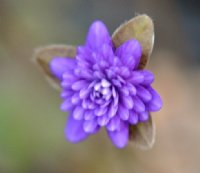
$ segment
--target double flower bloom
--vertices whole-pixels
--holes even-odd
[[[53,57],[49,63],[50,73],[59,80],[62,90],[61,95],[63,102],[60,109],[69,113],[69,115],[65,130],[65,134],[68,140],[74,143],[81,141],[87,138],[89,135],[97,133],[101,127],[105,127],[106,130],[111,140],[116,147],[121,148],[126,146],[130,137],[130,127],[139,125],[137,124],[148,122],[150,118],[150,112],[158,111],[162,106],[162,102],[158,93],[153,89],[151,85],[154,80],[154,75],[149,71],[140,69],[139,67],[141,60],[143,48],[139,41],[135,39],[129,39],[117,47],[116,48],[105,25],[100,21],[95,21],[91,26],[88,33],[85,45],[77,47],[75,58],[67,57]]]

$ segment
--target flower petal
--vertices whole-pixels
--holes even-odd
[[[143,112],[139,114],[139,118],[140,122],[144,122],[148,120],[149,118],[149,113],[146,111]]]
[[[80,106],[76,106],[73,112],[73,118],[76,120],[82,120],[84,117],[84,113],[85,113],[84,109]]]
[[[76,76],[71,72],[67,71],[69,72],[64,72],[62,76],[63,79],[61,83],[62,88],[69,88],[67,89],[71,88],[72,84],[76,81],[78,80]]]
[[[144,77],[144,79],[143,84],[147,85],[151,84],[154,80],[154,76],[152,72],[146,70],[142,70],[141,72]]]
[[[115,105],[113,102],[109,107],[108,113],[107,113],[109,118],[111,118],[115,116],[118,109],[118,105]]]
[[[96,119],[91,119],[93,120],[84,121],[83,126],[84,131],[87,133],[94,133],[95,132],[98,125]]]
[[[104,126],[108,124],[109,120],[109,119],[110,118],[105,115],[98,117],[97,121],[100,126]]]
[[[147,110],[150,111],[154,111],[152,112],[160,110],[163,104],[162,100],[160,96],[153,88],[149,87],[148,89],[150,92],[152,96],[152,98],[150,102],[148,102],[146,106],[147,106]]]
[[[62,104],[61,103],[60,109],[63,111],[68,111],[73,108],[74,105],[72,104],[71,99],[72,98],[67,98],[67,100],[66,98]]]
[[[80,80],[75,82],[74,82],[71,88],[76,91],[78,91],[82,89],[83,88],[87,87],[88,86],[88,82],[85,80]]]
[[[60,96],[62,99],[66,99],[72,96],[73,95],[73,91],[69,90],[63,90],[65,91],[61,92]]]
[[[67,81],[72,83],[76,81],[77,80],[79,79],[74,75],[74,73],[70,71],[71,72],[68,71],[66,72],[64,72],[62,76],[63,80],[63,81]]]
[[[100,55],[101,54],[104,60],[109,60],[110,63],[113,63],[114,55],[115,57],[113,50],[112,45],[106,44],[104,44],[101,49]]]
[[[75,66],[75,60],[71,58],[63,58],[57,57],[59,58],[53,58],[50,63],[49,65],[50,65],[51,72],[60,80],[62,80],[62,76],[65,71],[71,69],[73,69]]]
[[[130,111],[129,119],[129,123],[133,125],[137,124],[138,122],[138,115],[135,111],[131,110],[133,111]]]
[[[127,86],[128,89],[130,94],[134,96],[134,94],[135,96],[137,91],[135,86],[130,83],[128,83]]]
[[[121,148],[125,147],[126,146],[128,142],[128,138],[129,134],[128,125],[123,125],[125,126],[121,128],[121,129],[113,131],[107,131],[110,138],[112,142],[116,147]]]
[[[138,64],[139,64],[142,53],[142,48],[140,44],[137,40],[133,39],[128,41],[127,41],[124,43],[118,48],[117,47],[116,53],[118,57],[120,57],[123,63],[133,69],[137,68]]]
[[[81,100],[78,92],[77,92],[73,94],[71,98],[71,102],[73,105],[77,105]]]
[[[137,95],[145,102],[147,102],[151,100],[152,96],[150,92],[145,88],[142,86],[137,86]]]
[[[145,110],[145,106],[143,102],[136,96],[133,98],[134,102],[134,107],[133,107],[136,112],[144,112]]]
[[[86,110],[84,115],[84,119],[87,120],[91,120],[95,118],[97,116],[95,116],[93,111],[91,110]]]
[[[120,117],[118,116],[116,116],[112,118],[106,126],[107,130],[111,131],[115,131],[115,130],[119,129],[120,125]]]
[[[118,111],[118,117],[119,115],[121,119],[124,120],[128,120],[129,116],[129,110],[123,106],[121,105],[120,104]]]
[[[88,135],[83,129],[83,120],[75,120],[71,114],[68,119],[67,124],[65,128],[65,135],[68,141],[69,140],[71,142],[76,143],[81,141],[87,138],[88,136]]]
[[[91,49],[95,50],[99,50],[103,45],[104,44],[109,44],[111,43],[111,39],[109,35],[109,33],[106,27],[103,22],[99,21],[95,21],[90,27],[87,37],[86,43]]]
[[[132,84],[140,84],[144,82],[144,75],[140,72],[142,71],[133,71],[131,74],[131,75],[130,79],[129,79]]]
[[[89,90],[86,86],[85,88],[82,88],[79,93],[79,97],[82,99],[85,99],[89,94],[90,92],[90,88]]]
[[[121,97],[123,105],[128,109],[132,109],[135,103],[134,102],[132,97],[130,96],[124,96],[122,97]]]
[[[120,72],[121,76],[126,78],[130,76],[130,71],[128,67],[124,66],[122,68],[121,66],[121,71]]]
[[[94,111],[95,115],[98,116],[103,116],[107,111],[107,107],[97,107]]]
[[[78,46],[77,49],[77,53],[76,58],[78,61],[83,60],[88,60],[88,57],[91,56],[92,51],[86,46]]]

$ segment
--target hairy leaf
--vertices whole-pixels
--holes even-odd
[[[34,54],[34,61],[40,68],[43,72],[47,79],[53,87],[60,90],[60,82],[51,72],[49,68],[49,62],[53,59],[51,58],[58,57],[69,57],[67,58],[71,57],[71,58],[75,57],[76,53],[76,49],[74,46],[58,45],[51,45],[49,46],[43,47],[36,49],[35,53]]]
[[[120,46],[120,45],[128,40],[133,39],[137,39],[140,43],[142,47],[142,55],[141,60],[139,65],[139,69],[144,69],[148,61],[152,51],[154,43],[154,26],[151,18],[148,16],[144,14],[145,15],[139,15],[126,22],[123,24],[118,28],[116,30],[113,34],[112,38],[114,45],[116,48]]]
[[[151,115],[149,119],[149,120],[145,122],[141,123],[139,123],[136,125],[130,125],[129,128],[129,137],[130,141],[132,141],[135,146],[142,149],[148,149],[152,148],[153,145],[155,140],[155,127]]]

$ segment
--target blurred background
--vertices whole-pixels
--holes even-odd
[[[130,173],[134,172],[145,173],[200,173],[200,167],[200,90],[200,35],[200,3],[196,0],[128,0],[101,0],[97,1],[87,0],[0,0],[0,173],[93,173]],[[61,102],[58,93],[51,88],[45,80],[40,72],[30,60],[35,48],[51,44],[83,44],[89,25],[96,19],[102,19],[109,29],[110,33],[124,21],[142,13],[146,13],[154,19],[156,36],[154,49],[148,69],[155,72],[156,80],[154,86],[160,93],[164,102],[164,107],[160,112],[153,114],[157,127],[156,142],[152,150],[146,151],[140,151],[130,145],[126,149],[118,150],[113,146],[106,135],[105,130],[83,142],[75,145],[65,141],[63,130],[67,116],[58,109]]]

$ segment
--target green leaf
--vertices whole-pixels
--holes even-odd
[[[141,149],[148,149],[152,148],[153,145],[155,140],[155,127],[151,115],[149,119],[149,120],[145,122],[141,122],[136,125],[130,125],[129,128],[129,137],[130,141],[132,141],[135,146]]]
[[[116,48],[128,40],[133,39],[137,39],[140,43],[142,47],[142,55],[141,60],[139,65],[139,69],[144,69],[148,61],[152,51],[154,43],[154,26],[151,18],[148,16],[144,14],[145,15],[139,15],[126,22],[123,24],[118,28],[116,30],[113,34],[112,38],[114,45]]]
[[[51,46],[42,47],[35,50],[33,61],[37,64],[44,74],[46,78],[52,86],[56,89],[60,90],[60,82],[51,72],[49,66],[50,61],[55,57],[69,57],[67,58],[71,57],[71,58],[75,57],[76,53],[76,47],[72,46],[60,45],[49,45]]]

